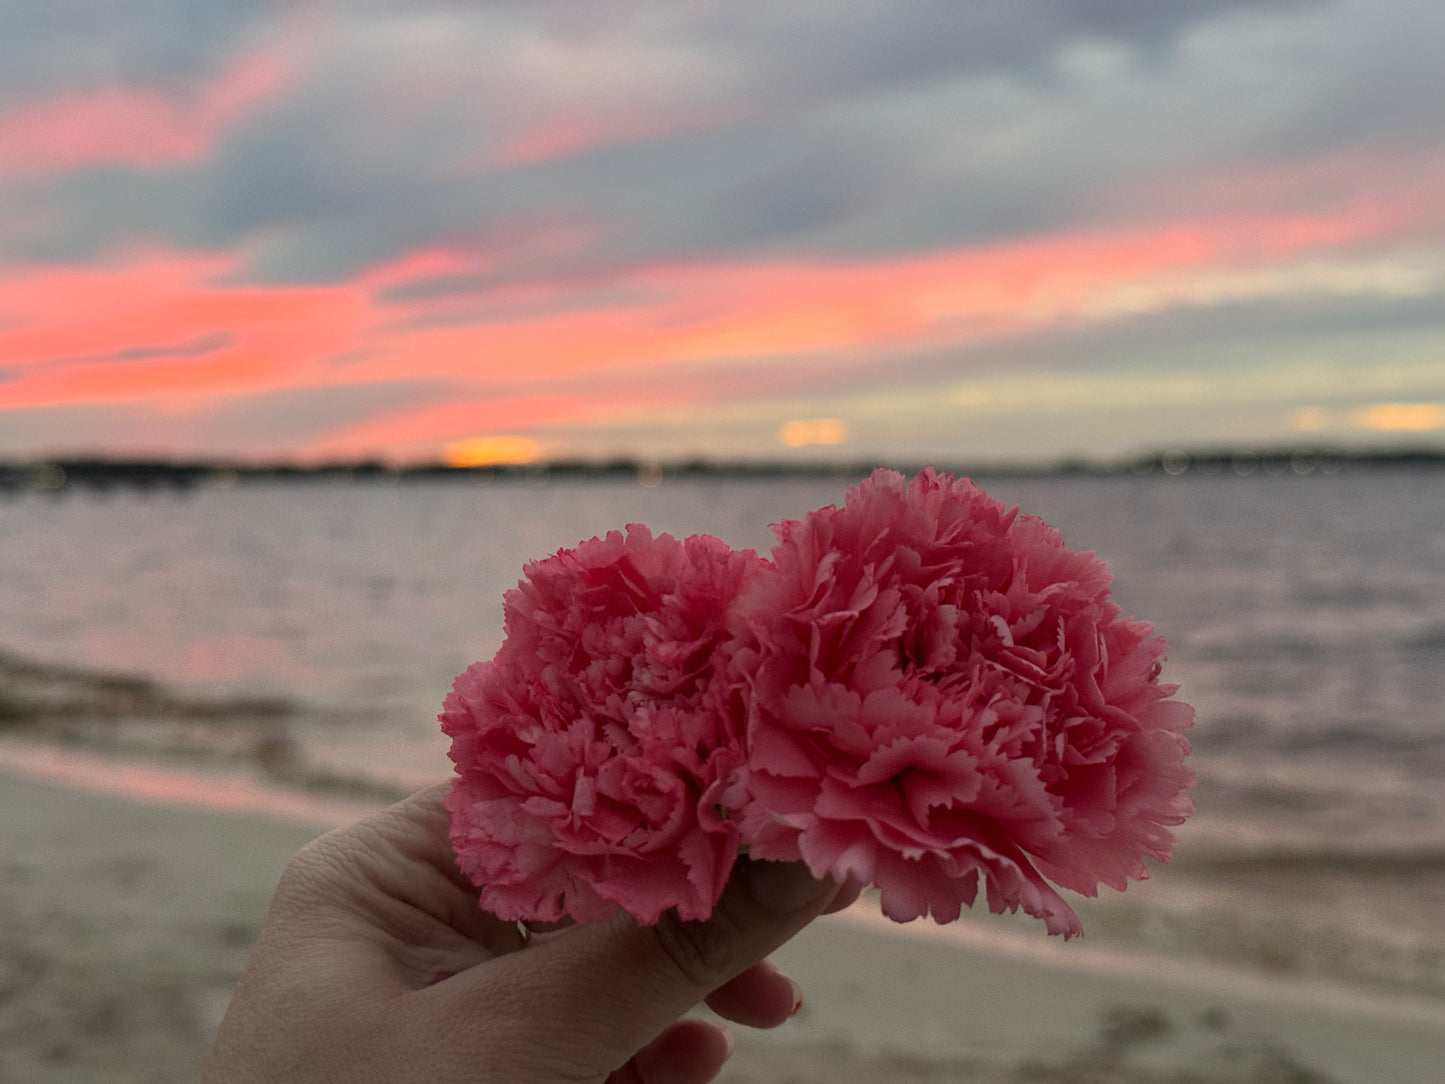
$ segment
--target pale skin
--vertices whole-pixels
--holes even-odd
[[[281,877],[266,920],[206,1062],[202,1084],[457,1082],[489,1084],[702,1084],[715,1078],[732,1049],[723,1028],[685,1015],[703,1001],[722,1018],[751,1027],[776,1027],[796,1012],[801,993],[766,957],[820,914],[841,909],[857,898],[857,888],[813,880],[802,865],[741,861],[709,921],[686,923],[667,913],[655,926],[641,927],[621,912],[602,922],[527,935],[478,908],[476,891],[456,869],[448,840],[443,784],[316,841],[297,854]]]

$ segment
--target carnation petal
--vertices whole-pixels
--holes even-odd
[[[505,640],[493,660],[475,665],[459,676],[440,716],[457,773],[447,802],[459,867],[478,885],[480,905],[505,919],[594,921],[620,906],[644,922],[653,922],[667,909],[697,920],[710,914],[736,857],[739,827],[703,800],[726,795],[739,802],[738,779],[745,767],[742,709],[735,687],[722,680],[734,645],[727,628],[732,602],[764,565],[757,555],[699,535],[683,541],[633,525],[524,566],[524,580],[504,597]]]
[[[743,845],[759,858],[805,861],[816,876],[853,877],[879,887],[884,912],[896,920],[954,921],[984,883],[990,910],[1024,910],[1067,939],[1079,932],[1078,919],[1053,884],[1089,895],[1148,876],[1143,859],[1168,860],[1175,826],[1190,814],[1187,730],[1194,714],[1159,677],[1167,647],[1146,622],[1124,617],[1109,596],[1110,574],[1092,553],[1072,551],[1051,526],[988,497],[970,482],[928,469],[912,479],[881,469],[850,490],[843,504],[776,525],[771,563],[703,535],[680,541],[635,524],[524,566],[524,579],[504,597],[505,641],[495,657],[459,674],[439,716],[457,774],[447,802],[459,867],[478,885],[481,904],[503,918],[595,920],[620,906],[645,923],[671,909],[687,920],[708,916]]]
[[[795,849],[816,874],[861,876],[880,888],[885,913],[901,922],[927,914],[947,922],[973,901],[980,873],[994,910],[1022,908],[1066,938],[1080,932],[1077,916],[1044,876],[1086,894],[1145,875],[1143,857],[1167,857],[1172,838],[1166,829],[1188,814],[1185,731],[1193,713],[1157,681],[1165,647],[1146,623],[1122,618],[1109,597],[1110,574],[1094,554],[1071,551],[1054,528],[988,497],[971,482],[928,470],[911,480],[880,470],[851,490],[844,503],[777,526],[772,561],[740,595],[731,628],[740,643],[732,658],[747,662],[728,679],[746,691],[748,766],[741,838],[773,855]]]

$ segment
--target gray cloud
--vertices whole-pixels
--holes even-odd
[[[1015,0],[1011,3],[960,4],[952,0],[862,0],[830,6],[826,17],[805,5],[750,1],[710,7],[682,28],[769,77],[771,85],[798,94],[855,94],[991,72],[1040,74],[1059,50],[1082,40],[1107,41],[1147,51],[1167,47],[1194,26],[1231,13],[1288,10],[1319,5],[1320,0],[1206,0],[1184,4],[1134,0]]]
[[[1103,358],[1114,364],[1143,364],[1155,369],[1194,369],[1206,355],[1241,362],[1257,357],[1261,365],[1282,344],[1317,343],[1316,355],[1328,351],[1330,343],[1376,336],[1436,333],[1445,337],[1445,299],[1439,293],[1414,298],[1322,298],[1244,301],[1197,308],[1179,308],[1082,327],[1050,328],[1004,341],[976,346],[916,361],[909,374],[916,379],[1017,367],[1083,369]]]
[[[428,243],[561,222],[602,229],[594,249],[551,260],[530,252],[494,274],[524,278],[582,266],[598,272],[639,260],[736,253],[872,254],[1036,232],[1086,218],[1101,192],[1150,172],[1257,150],[1305,116],[1340,116],[1334,104],[1376,86],[1378,104],[1354,110],[1364,131],[1402,95],[1418,104],[1428,58],[1422,45],[1403,74],[1378,62],[1330,67],[1329,57],[1351,58],[1354,47],[1329,29],[1356,30],[1351,11],[1298,0],[1156,4],[1133,0],[967,5],[941,1],[859,0],[830,6],[825,17],[795,5],[749,2],[682,10],[669,5],[411,5],[376,3],[336,12],[299,87],[228,133],[212,158],[148,171],[102,165],[43,181],[57,227],[0,242],[14,257],[84,257],[140,236],[207,248],[249,243],[259,279],[326,280]],[[10,87],[114,77],[194,81],[272,24],[266,5],[152,3],[127,10],[125,26],[54,13],[21,21],[12,39],[27,59],[6,75]],[[1268,94],[1175,57],[1143,66],[1131,57],[1175,49],[1191,33],[1271,18],[1313,31],[1321,72],[1275,72],[1301,100],[1271,106]],[[563,159],[503,170],[482,165],[540,99],[539,123],[569,104],[553,84],[587,94],[581,109],[607,118],[658,108],[698,117],[681,131],[588,149]],[[1060,64],[1070,48],[1111,44],[1125,50],[1113,74],[1091,76]],[[75,56],[47,69],[69,43]]]
[[[1295,40],[1276,41],[1275,48],[1288,49],[1299,72],[1310,73],[1309,94],[1299,96],[1285,122],[1256,143],[1257,152],[1289,155],[1317,153],[1350,141],[1387,151],[1445,142],[1445,70],[1440,63],[1439,43],[1445,35],[1445,7],[1431,0],[1358,0],[1339,4],[1320,24],[1301,26]]]
[[[157,87],[181,91],[199,84],[242,47],[258,38],[278,6],[268,0],[128,0],[124,5],[60,3],[37,3],[32,0],[0,0],[0,26],[4,26],[4,41],[0,48],[0,103],[119,84]]]

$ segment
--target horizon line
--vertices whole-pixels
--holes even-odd
[[[376,456],[308,462],[281,457],[265,460],[213,457],[119,456],[77,454],[30,459],[0,459],[0,491],[29,490],[56,491],[75,485],[92,487],[168,485],[187,488],[204,483],[225,487],[242,481],[341,480],[396,482],[435,479],[486,479],[535,481],[557,478],[633,477],[643,486],[658,485],[667,477],[864,477],[881,467],[912,475],[929,468],[965,477],[1151,476],[1339,473],[1369,469],[1445,467],[1445,447],[1412,445],[1389,448],[1364,448],[1329,445],[1274,446],[1152,450],[1107,458],[1065,457],[1046,462],[981,461],[967,464],[942,460],[803,460],[727,459],[692,456],[666,460],[627,456],[593,459],[565,457],[521,463],[458,465],[440,460],[398,464]]]

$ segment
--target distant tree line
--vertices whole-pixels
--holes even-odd
[[[881,464],[912,474],[923,467],[922,463],[735,461],[689,460],[663,463],[622,457],[605,461],[566,460],[514,465],[468,466],[428,463],[400,466],[373,459],[314,464],[86,457],[0,462],[0,493],[130,490],[185,492],[204,486],[226,488],[245,483],[359,483],[396,484],[423,481],[519,481],[532,483],[563,478],[632,478],[647,486],[678,477],[756,478],[790,476],[862,477]],[[1431,470],[1445,467],[1445,448],[1374,450],[1327,448],[1235,449],[1153,451],[1107,462],[1075,459],[1043,465],[937,463],[938,468],[976,477],[997,476],[1226,475],[1335,473],[1368,470]]]

